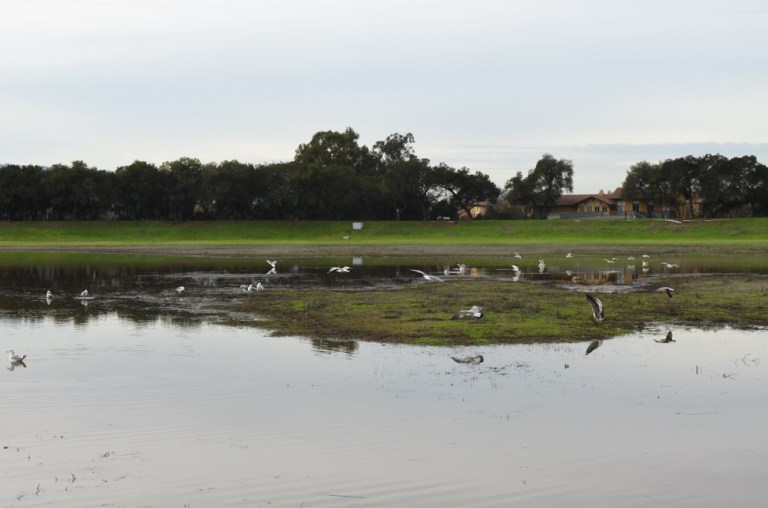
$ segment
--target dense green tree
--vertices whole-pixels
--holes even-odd
[[[462,209],[469,220],[473,218],[471,209],[479,203],[489,199],[493,200],[497,199],[501,191],[491,180],[488,176],[478,171],[472,173],[465,167],[457,170],[441,163],[435,170],[434,177],[436,184],[449,196],[448,201],[454,209]]]
[[[512,205],[521,206],[530,205],[537,210],[540,219],[547,216],[552,208],[564,191],[573,192],[573,165],[571,161],[563,159],[558,160],[549,154],[544,154],[533,169],[524,177],[518,172],[516,176],[509,180],[505,187],[507,200]]]
[[[167,191],[169,184],[169,175],[160,171],[155,165],[144,161],[137,160],[129,165],[118,167],[115,172],[115,181],[117,195],[116,206],[118,213],[122,218],[136,220],[156,220],[169,218],[170,208]]]
[[[167,178],[167,186],[166,191],[168,198],[170,218],[177,220],[187,220],[205,215],[208,211],[204,191],[203,164],[196,158],[183,157],[174,161],[163,162],[159,169]]]

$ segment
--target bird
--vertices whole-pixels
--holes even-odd
[[[662,343],[677,342],[673,339],[673,335],[671,329],[667,334],[665,338],[660,340],[655,339],[653,340],[658,343]]]
[[[47,299],[52,299],[53,297],[53,295],[51,291],[47,289],[45,297]]]
[[[565,257],[568,258],[573,258],[573,256],[572,252],[568,252]]]
[[[276,265],[277,261],[275,260],[271,260],[267,259],[266,261],[272,268],[276,268]]]
[[[522,271],[521,270],[516,264],[512,264],[512,270],[516,273],[518,274]]]
[[[251,291],[264,291],[265,289],[261,282],[257,282],[255,286],[252,283],[249,287],[248,290]]]
[[[671,263],[665,262],[660,263],[668,269],[674,268],[678,268],[679,266],[679,265]]]
[[[86,289],[81,292],[79,296],[82,298],[84,298],[88,297],[88,290]]]
[[[420,270],[415,269],[411,269],[411,271],[421,274],[423,278],[429,281],[434,281],[445,282],[444,280],[436,276],[430,275]]]
[[[185,287],[184,286],[180,286],[175,289],[175,291],[179,294],[180,294],[185,291]]]
[[[14,349],[10,349],[5,352],[9,353],[9,363],[13,364],[14,363],[18,363],[23,362],[23,361],[27,356],[26,354],[22,355],[19,355],[15,353]]]
[[[328,273],[336,272],[341,273],[347,273],[351,270],[349,266],[338,267],[340,266],[334,266],[329,269]]]
[[[539,261],[538,265],[540,269],[542,269],[547,266],[546,265],[545,262],[543,258],[540,258]]]
[[[476,365],[481,363],[485,360],[482,355],[478,355],[474,356],[462,357],[457,357],[451,356],[452,360],[458,363]]]
[[[668,287],[662,287],[655,290],[658,292],[666,292],[666,293],[670,299],[676,291],[674,288]]]
[[[615,260],[611,259],[604,258],[604,261],[610,264],[615,264]]]
[[[452,320],[456,320],[468,317],[471,317],[477,319],[482,319],[484,315],[483,308],[475,305],[469,309],[465,310],[459,310],[452,318]]]
[[[592,313],[594,318],[598,323],[603,321],[605,319],[604,312],[604,308],[602,303],[600,299],[594,295],[588,294],[585,295],[592,309]]]
[[[596,349],[602,345],[603,341],[602,339],[597,339],[592,341],[591,341],[586,351],[585,356],[588,355]]]
[[[522,257],[516,250],[513,255],[513,257],[517,258],[518,259],[522,259]]]

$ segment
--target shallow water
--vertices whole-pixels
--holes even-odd
[[[328,274],[328,264],[349,264],[348,260],[280,260],[276,274],[266,275],[267,264],[233,262],[136,265],[107,259],[94,262],[6,264],[0,271],[0,335],[3,345],[29,355],[25,365],[9,365],[0,376],[3,415],[0,419],[0,506],[305,506],[649,506],[761,506],[768,476],[768,446],[762,438],[768,409],[768,331],[672,329],[677,343],[656,344],[669,330],[659,325],[636,334],[608,340],[586,357],[586,343],[517,345],[470,348],[437,348],[271,336],[263,330],[220,326],[202,303],[211,299],[255,297],[238,286],[260,280],[269,286],[349,288],[394,287],[421,282],[411,268],[440,273],[450,262],[433,260],[385,261],[357,259],[350,274]],[[678,273],[764,273],[754,258],[740,258],[735,267],[676,260]],[[523,277],[560,280],[574,266],[591,266],[601,275],[600,260],[550,260],[544,274],[524,264]],[[479,260],[466,272],[445,277],[511,278],[508,260]],[[655,266],[640,277],[594,282],[632,289],[663,273]],[[456,364],[449,356],[483,354],[486,361],[478,366]],[[86,302],[73,297],[87,287],[95,298]],[[42,298],[47,288],[55,292],[52,302]],[[188,288],[181,296],[173,290],[180,284]]]
[[[768,331],[674,329],[676,343],[656,344],[666,327],[609,340],[587,357],[584,344],[504,346],[454,349],[270,337],[259,330],[209,325],[181,326],[160,320],[140,324],[111,313],[80,324],[72,321],[8,319],[0,321],[2,341],[29,355],[26,364],[0,376],[3,399],[0,441],[0,506],[512,506],[756,506],[762,504],[768,472],[768,446],[763,438],[768,404]],[[482,353],[487,361],[479,366],[457,365],[448,356]]]

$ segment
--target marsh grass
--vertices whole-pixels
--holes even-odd
[[[738,275],[734,276],[696,276],[668,281],[635,292],[599,294],[606,308],[606,321],[599,323],[594,322],[583,288],[568,288],[545,284],[517,283],[483,280],[458,281],[445,284],[419,283],[399,290],[335,291],[310,289],[301,291],[285,290],[269,291],[269,297],[236,302],[237,311],[256,314],[266,319],[261,324],[279,334],[327,338],[370,340],[387,342],[446,345],[583,341],[611,337],[642,329],[651,323],[672,326],[694,326],[707,327],[727,325],[739,327],[768,325],[765,309],[768,299],[768,280],[764,277]],[[477,304],[485,308],[485,317],[479,321],[452,320],[453,313]],[[678,291],[672,299],[653,289],[667,283],[674,284]]]

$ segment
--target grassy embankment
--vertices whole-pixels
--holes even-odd
[[[505,245],[546,244],[572,245],[657,244],[681,245],[688,244],[768,246],[768,219],[739,219],[694,222],[679,224],[665,221],[647,220],[626,221],[622,220],[598,221],[583,220],[515,221],[433,222],[365,222],[362,230],[353,230],[351,221],[297,221],[187,222],[183,223],[161,222],[8,222],[0,224],[0,246],[116,246],[127,245],[335,245],[368,245],[501,244]]]
[[[606,322],[594,323],[583,293],[549,285],[474,280],[470,279],[441,284],[415,284],[399,290],[339,291],[315,290],[272,290],[267,296],[227,303],[231,310],[264,316],[263,325],[283,334],[434,344],[477,344],[546,341],[572,341],[611,337],[657,323],[670,327],[693,324],[699,326],[768,326],[768,279],[758,275],[686,276],[662,280],[638,292],[601,295],[606,307]],[[637,245],[671,248],[683,253],[692,246],[725,255],[747,250],[754,254],[768,252],[768,219],[715,221],[679,224],[661,221],[479,221],[472,223],[404,223],[366,222],[363,231],[352,231],[350,222],[135,223],[8,223],[0,226],[0,246],[221,245],[469,245],[542,246],[591,248],[601,250]],[[477,322],[451,321],[452,312],[476,304],[485,306],[486,318]],[[653,290],[660,285],[672,285],[679,291],[672,299]]]

